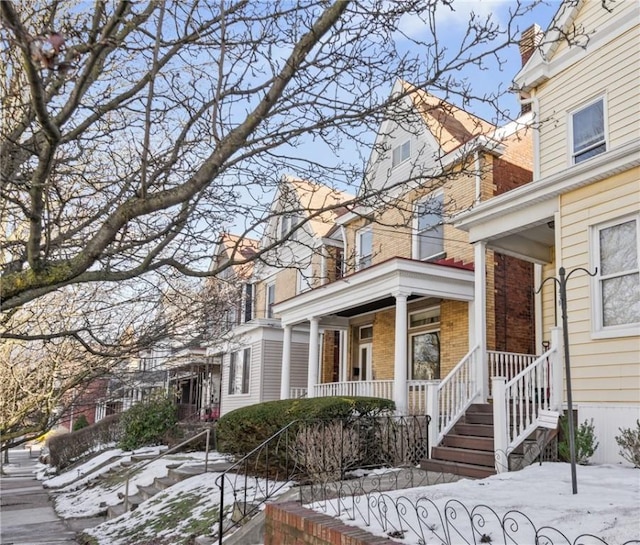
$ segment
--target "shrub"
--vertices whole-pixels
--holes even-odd
[[[145,446],[162,444],[170,430],[175,427],[177,420],[177,414],[176,407],[170,398],[164,395],[153,395],[146,400],[135,405],[122,414],[123,433],[119,445],[123,450],[131,450]]]
[[[361,397],[319,397],[271,401],[238,409],[226,414],[219,419],[216,430],[218,451],[226,453],[244,456],[278,431],[293,421],[306,422],[313,420],[347,419],[353,417],[370,416],[395,409],[394,401],[379,398]]]
[[[575,446],[576,462],[581,465],[588,465],[590,459],[599,445],[595,438],[593,419],[590,422],[586,420],[575,429]],[[569,432],[568,418],[564,415],[560,421],[563,434],[563,438],[558,444],[558,450],[561,457],[566,461],[570,461]]]
[[[73,424],[73,426],[72,431],[75,432],[80,430],[89,426],[89,422],[84,414],[80,414]]]
[[[619,454],[627,461],[637,468],[640,468],[640,420],[637,420],[637,426],[635,430],[628,428],[619,428],[621,435],[615,437],[616,442],[620,448]]]
[[[52,436],[47,439],[46,443],[49,450],[49,464],[61,469],[66,467],[86,454],[97,450],[102,446],[119,441],[121,437],[120,414],[116,414],[105,418],[94,424],[75,432]]]

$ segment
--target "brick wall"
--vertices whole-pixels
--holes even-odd
[[[362,529],[347,525],[336,519],[303,507],[298,502],[290,502],[286,503],[271,503],[266,505],[265,514],[265,545],[390,545],[397,542],[381,537],[377,537]]]

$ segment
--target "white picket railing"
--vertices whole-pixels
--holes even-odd
[[[360,396],[377,397],[389,399],[393,399],[393,380],[375,380],[373,381],[352,381],[328,383],[317,384],[314,389],[314,397],[343,396]]]
[[[503,352],[488,350],[487,355],[490,377],[504,377],[508,380],[510,380],[521,372],[538,359],[539,356],[535,355],[518,353]]]
[[[481,393],[481,385],[477,379],[478,358],[482,356],[476,344],[438,386],[438,434],[437,438],[438,444],[442,438],[455,424],[466,410]]]
[[[305,387],[291,387],[290,390],[290,399],[295,399],[300,398],[307,397],[307,388]]]
[[[505,387],[506,409],[505,414],[508,445],[507,452],[511,452],[515,448],[537,427],[536,421],[540,410],[556,409],[551,406],[553,383],[551,373],[551,362],[558,348],[553,347],[538,358],[530,365],[506,383]]]

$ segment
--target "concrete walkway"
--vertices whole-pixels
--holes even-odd
[[[74,533],[55,513],[47,492],[35,478],[34,471],[37,463],[38,452],[20,448],[9,451],[9,465],[2,466],[6,475],[0,477],[0,544],[5,545],[48,545],[77,544]]]

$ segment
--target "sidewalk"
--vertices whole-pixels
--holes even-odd
[[[38,459],[38,450],[30,454],[28,449],[17,448],[9,451],[9,465],[3,466],[6,475],[0,477],[0,544],[5,545],[48,545],[77,544],[75,535],[55,513],[47,492],[35,478],[34,472]]]

